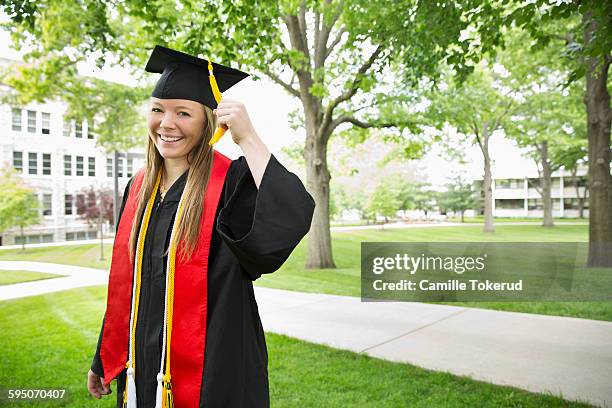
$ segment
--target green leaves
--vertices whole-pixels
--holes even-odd
[[[37,198],[34,196],[35,190],[25,185],[21,179],[9,165],[2,169],[0,176],[0,189],[4,192],[0,197],[0,232],[13,227],[25,227],[38,224],[40,220],[40,205]]]

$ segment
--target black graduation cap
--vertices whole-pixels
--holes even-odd
[[[145,68],[145,72],[162,73],[151,95],[162,99],[186,99],[196,101],[215,110],[221,97],[221,92],[225,91],[249,75],[239,70],[202,59],[179,51],[156,45]]]

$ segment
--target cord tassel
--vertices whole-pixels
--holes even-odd
[[[215,76],[214,77],[212,64],[209,60],[208,64],[209,76],[209,80],[212,92],[216,102],[219,103],[222,97],[222,95],[218,87]],[[223,125],[218,127],[215,132],[213,136],[209,142],[209,145],[213,145],[224,135],[227,130],[227,126]]]
[[[124,405],[128,408],[137,408],[136,388],[135,383],[134,374],[134,370],[131,366],[127,370],[126,394],[124,396]]]
[[[174,408],[173,396],[172,394],[170,381],[164,381],[163,395],[162,399],[163,403],[162,408]]]
[[[163,400],[163,386],[162,382],[163,378],[163,374],[158,372],[157,379],[156,402],[155,407],[156,408],[163,408],[162,402]]]

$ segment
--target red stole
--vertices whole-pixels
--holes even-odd
[[[187,408],[199,406],[204,360],[207,314],[207,279],[209,252],[215,216],[225,179],[231,160],[217,151],[213,151],[213,163],[209,183],[204,197],[198,242],[191,259],[182,263],[178,255],[183,244],[179,242],[177,253],[174,286],[175,295],[174,300],[173,323],[170,353],[171,361],[171,379],[175,408]],[[137,195],[141,188],[144,176],[144,168],[135,175],[119,224],[113,246],[113,252],[109,278],[106,313],[100,351],[106,386],[123,370],[128,359],[128,350],[130,331],[129,327],[132,291],[133,265],[129,259],[129,237],[137,206]],[[136,361],[140,358],[136,352]]]

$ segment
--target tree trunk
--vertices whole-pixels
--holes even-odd
[[[483,232],[493,233],[495,230],[493,222],[492,193],[492,184],[491,161],[488,149],[489,134],[487,122],[483,127],[483,146],[482,146],[484,162],[484,178],[483,182],[484,196],[484,225]]]
[[[588,181],[584,188],[584,192],[582,196],[580,195],[578,186],[577,188],[576,186],[578,200],[579,210],[579,218],[584,219],[584,209],[587,197],[588,191]]]
[[[21,238],[22,244],[22,251],[25,251],[25,238],[23,229],[23,225],[20,225]]]
[[[578,184],[577,167],[576,167],[571,170],[572,179],[574,180],[575,191],[578,202],[578,205],[579,219],[583,219],[584,217],[584,205],[586,196],[586,192],[588,189],[585,185],[584,199],[580,194],[580,189]]]
[[[543,227],[554,227],[552,212],[552,201],[551,194],[552,174],[551,165],[548,159],[548,144],[546,140],[541,142],[539,147],[540,153],[540,157],[542,168],[542,188],[543,216]]]
[[[329,217],[329,185],[331,177],[328,167],[326,152],[327,148],[321,137],[316,137],[314,131],[310,133],[307,125],[307,134],[306,146],[304,152],[305,156],[307,187],[314,199],[316,204],[308,240],[308,257],[306,268],[316,268],[320,269],[336,267],[333,260],[332,251]]]
[[[586,85],[585,102],[587,113],[589,202],[589,251],[587,263],[587,267],[612,267],[612,177],[610,173],[610,135],[612,120],[612,113],[610,105],[610,95],[607,88],[608,70],[612,58],[608,55],[603,60],[595,58],[586,58]],[[583,18],[588,24],[585,29],[584,43],[588,44],[597,26],[597,22],[590,19],[590,13],[586,13]]]

